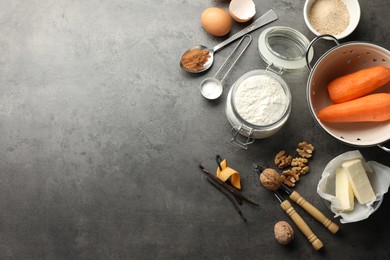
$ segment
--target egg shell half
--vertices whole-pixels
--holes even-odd
[[[255,16],[256,12],[255,3],[251,0],[232,0],[229,5],[229,12],[233,19],[238,22],[243,23],[241,22],[246,22],[253,18]]]

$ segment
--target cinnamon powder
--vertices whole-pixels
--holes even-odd
[[[350,19],[348,10],[346,6],[342,0],[317,0],[312,6],[309,12],[309,19],[313,27],[321,34],[326,34],[337,35],[343,32],[347,27],[349,23]]]
[[[209,57],[209,52],[210,51],[206,50],[193,49],[185,53],[182,58],[181,61],[182,66],[186,69],[190,71],[198,71],[202,69],[207,61]]]

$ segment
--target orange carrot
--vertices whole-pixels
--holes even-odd
[[[386,93],[378,93],[369,95],[346,102],[343,103],[330,105],[322,109],[317,115],[320,120],[326,122],[376,122],[390,120],[390,94]]]
[[[390,69],[384,66],[378,66],[370,68],[365,69],[337,78],[328,84],[328,91],[331,99],[333,103],[340,103],[352,100],[363,96],[384,85],[390,81]]]

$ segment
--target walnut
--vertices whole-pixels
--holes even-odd
[[[270,190],[274,191],[278,189],[279,189],[280,185],[284,180],[284,176],[283,179],[275,170],[268,168],[267,167],[260,175],[260,180],[264,187],[265,187]]]
[[[299,174],[306,174],[308,171],[309,173],[309,167],[307,166],[308,162],[308,159],[306,158],[301,157],[297,157],[293,159],[292,160],[291,164],[292,168],[291,170],[292,170]]]
[[[309,166],[303,166],[305,167],[297,166],[296,167],[292,167],[292,169],[291,170],[296,172],[298,175],[305,174],[309,172]]]
[[[285,176],[285,181],[284,179],[283,183],[291,187],[294,187],[296,182],[299,180],[299,174],[293,170],[286,170],[281,173]]]
[[[276,239],[280,244],[285,245],[289,244],[294,238],[294,231],[292,227],[285,221],[280,221],[276,223],[274,227],[274,234]]]
[[[286,170],[281,173],[288,178],[290,176],[294,178],[296,182],[297,181],[299,180],[299,174],[295,171],[291,169],[292,170]]]
[[[287,178],[282,182],[285,184],[290,187],[294,187],[295,186],[295,182],[296,182],[294,178],[292,177],[288,178]]]
[[[278,168],[283,169],[291,166],[290,169],[284,171],[281,176],[284,177],[283,183],[291,187],[295,186],[297,181],[299,181],[300,175],[303,175],[309,172],[309,165],[308,167],[309,160],[312,156],[314,151],[314,146],[307,142],[303,141],[298,144],[296,150],[300,157],[293,158],[289,155],[286,154],[285,150],[281,150],[275,157],[274,161]]]
[[[292,156],[286,154],[285,150],[280,150],[282,151],[278,152],[274,160],[275,164],[278,168],[282,169],[286,167],[290,166],[292,160]]]
[[[314,150],[314,146],[311,144],[306,142],[302,142],[298,144],[298,148],[296,150],[301,157],[307,158],[311,158]]]
[[[292,158],[291,165],[293,167],[303,167],[307,165],[308,163],[308,159],[306,158],[301,157],[297,157],[293,159]]]

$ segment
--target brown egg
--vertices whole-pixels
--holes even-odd
[[[203,28],[210,34],[214,36],[223,36],[229,33],[231,29],[232,25],[232,21],[228,13],[222,9],[220,8],[212,7],[203,11],[201,15],[201,20]]]

